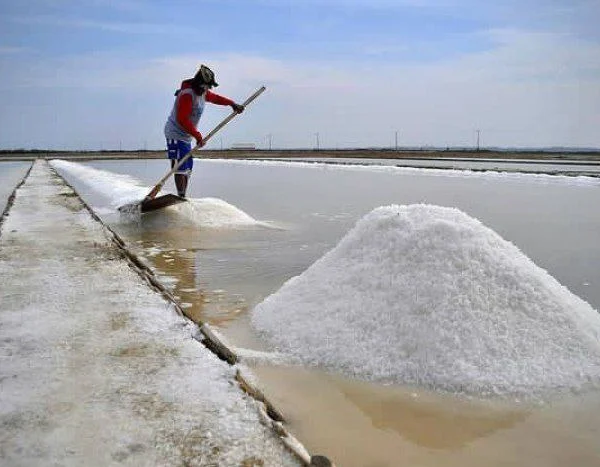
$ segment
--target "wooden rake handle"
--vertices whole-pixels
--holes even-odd
[[[175,173],[193,154],[193,152],[200,146],[195,145],[190,152],[175,165],[154,187],[146,197],[146,200],[155,198],[167,179]],[[222,121],[203,138],[203,142],[204,144],[218,132],[222,128],[234,118],[238,113],[234,111]],[[267,87],[262,86],[249,97],[242,105],[245,107],[258,97],[261,93],[265,91]]]

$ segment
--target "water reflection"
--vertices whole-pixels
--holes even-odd
[[[392,430],[407,440],[424,447],[438,449],[458,449],[479,438],[487,437],[499,430],[508,429],[527,418],[529,414],[527,411],[508,407],[503,408],[480,402],[470,402],[447,398],[438,395],[434,397],[421,391],[418,393],[399,388],[387,387],[356,382],[348,382],[340,385],[340,389],[347,399],[370,419],[374,427],[380,430]]]
[[[147,228],[143,224],[138,233],[140,238],[135,242],[137,254],[143,257],[157,275],[162,283],[167,286],[178,301],[187,317],[198,324],[205,322],[221,327],[225,326],[243,313],[248,312],[248,304],[240,294],[232,294],[222,289],[211,288],[209,284],[202,281],[201,275],[202,265],[201,257],[203,252],[202,243],[202,235],[198,235],[195,240],[196,248],[180,248],[184,244],[189,245],[190,234],[199,232],[184,228],[180,229],[168,228],[164,230]],[[210,243],[211,234],[206,235]],[[156,225],[161,226],[162,220]]]

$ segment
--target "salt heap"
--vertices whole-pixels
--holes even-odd
[[[179,214],[198,225],[207,228],[239,228],[250,227],[265,226],[267,225],[255,219],[243,211],[221,199],[215,198],[188,198],[188,202],[179,204],[174,207],[174,211]]]
[[[600,383],[600,315],[589,305],[560,284],[513,245],[475,219],[456,209],[428,205],[392,206],[376,208],[367,215],[331,250],[299,276],[291,279],[254,309],[252,319],[254,326],[272,340],[279,350],[291,354],[305,363],[340,371],[348,375],[371,380],[422,386],[432,389],[483,395],[532,395],[554,390],[581,389]]]

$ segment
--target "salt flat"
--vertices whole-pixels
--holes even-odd
[[[0,426],[0,458],[3,465],[282,465],[298,465],[274,434],[260,423],[255,401],[248,399],[232,381],[234,370],[191,338],[196,329],[174,311],[168,302],[151,288],[131,269],[108,238],[104,227],[93,219],[74,192],[43,161],[37,161],[24,185],[20,188],[0,234],[0,274],[1,282],[0,325]]]

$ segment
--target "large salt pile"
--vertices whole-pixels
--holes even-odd
[[[456,209],[427,205],[393,206],[377,208],[364,217],[335,247],[300,275],[290,280],[253,310],[252,323],[271,340],[280,351],[290,353],[305,363],[341,371],[347,375],[378,381],[408,384],[447,391],[486,395],[536,395],[549,391],[585,388],[600,383],[600,314],[537,266],[515,246],[475,219]]]

